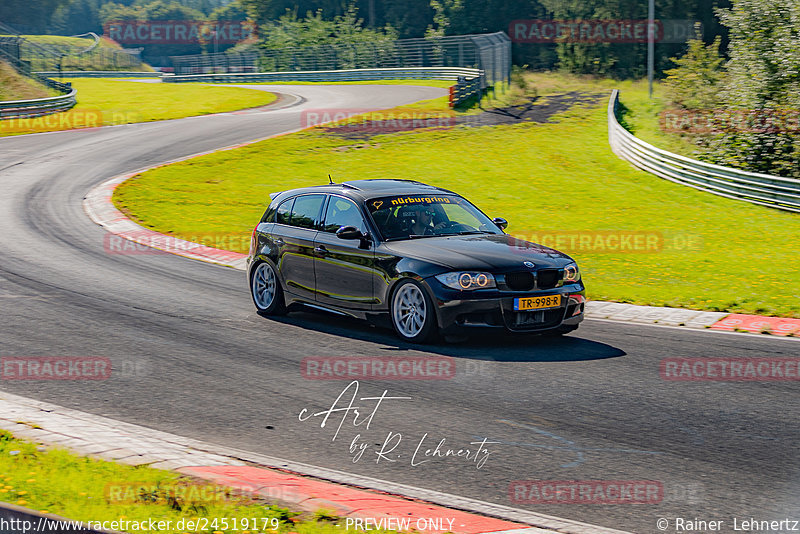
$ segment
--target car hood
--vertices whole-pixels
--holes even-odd
[[[484,270],[497,272],[527,269],[522,263],[526,261],[534,263],[537,268],[559,268],[571,261],[570,257],[554,249],[503,234],[474,235],[422,238],[384,243],[386,251],[398,256],[413,258],[459,270]]]

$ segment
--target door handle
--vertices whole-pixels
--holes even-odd
[[[316,253],[323,256],[328,254],[329,252],[325,246],[323,245],[319,245],[314,248],[315,253]]]
[[[277,238],[275,241],[275,243],[279,246],[283,246],[285,243],[283,239],[281,238]]]

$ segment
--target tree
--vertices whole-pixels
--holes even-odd
[[[0,20],[5,23],[9,24],[24,33],[44,33],[50,21],[52,14],[61,7],[68,4],[70,0],[39,0],[35,1],[25,0],[0,0]]]
[[[135,20],[146,20],[147,16],[146,10],[140,6],[130,6],[113,2],[109,2],[102,5],[99,10],[99,19],[104,24],[111,22]]]
[[[433,21],[434,11],[429,0],[405,0],[405,2],[376,2],[377,20],[377,28],[387,24],[396,29],[400,38],[419,38],[423,36],[427,28]],[[364,8],[361,3],[362,13]]]
[[[145,22],[170,21],[183,21],[200,25],[206,21],[205,15],[198,10],[183,5],[173,1],[155,0],[147,4],[126,6],[121,4],[111,3],[104,4],[100,9],[100,18],[104,24],[121,21],[129,21],[133,20]],[[169,65],[169,56],[196,54],[203,52],[200,41],[196,42],[182,42],[171,44],[147,43],[127,43],[143,47],[142,56],[149,63],[157,65]]]
[[[718,54],[722,40],[719,36],[708,47],[700,40],[690,41],[686,55],[673,59],[677,67],[666,71],[667,77],[665,84],[668,98],[675,106],[702,114],[703,131],[689,131],[690,137],[701,149],[701,158],[718,164],[756,172],[800,178],[800,140],[797,123],[800,99],[800,7],[796,0],[735,0],[732,8],[718,10],[721,21],[729,30],[728,61]]]
[[[246,9],[241,0],[234,0],[234,1],[213,10],[209,15],[209,20],[216,21],[228,20],[233,21],[246,21],[249,17]]]
[[[723,23],[730,31],[729,60],[726,65],[727,74],[722,96],[726,108],[756,116],[756,123],[726,132],[715,147],[712,156],[720,163],[760,172],[800,178],[800,137],[797,130],[782,122],[781,118],[793,115],[796,120],[800,103],[800,4],[795,0],[735,0],[732,8],[717,11]]]
[[[396,31],[389,27],[379,30],[373,30],[363,27],[363,19],[358,18],[356,8],[352,6],[342,15],[337,15],[331,20],[325,20],[322,10],[318,10],[314,13],[308,12],[305,18],[300,19],[295,11],[288,12],[275,21],[262,26],[261,32],[264,36],[262,46],[267,49],[279,49],[326,45],[344,45],[362,43],[377,43],[394,41],[397,37]]]
[[[50,20],[49,31],[57,34],[72,35],[82,34],[88,32],[102,33],[102,26],[99,15],[99,0],[73,0],[67,4],[60,6],[53,14]]]
[[[791,104],[796,106],[800,97],[800,6],[796,0],[735,0],[733,8],[718,10],[722,23],[729,28],[730,36],[729,54],[730,59],[726,65],[730,81],[726,91],[727,102],[747,107],[753,107]]]
[[[327,17],[332,17],[343,14],[345,3],[339,0],[243,0],[242,4],[248,12],[250,18],[256,22],[259,26],[273,22],[288,13],[314,13],[321,12],[325,13]]]
[[[725,73],[724,68],[724,60],[719,51],[721,39],[718,35],[712,44],[706,46],[702,40],[696,39],[689,41],[687,53],[681,57],[671,58],[677,67],[665,71],[666,77],[664,84],[667,98],[673,105],[683,109],[700,110],[713,110],[722,104],[720,92]]]

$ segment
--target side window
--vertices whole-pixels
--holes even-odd
[[[277,223],[286,225],[290,224],[290,219],[292,207],[295,198],[291,198],[281,203],[277,210],[277,214],[276,221]]]
[[[297,196],[291,211],[290,225],[303,228],[314,229],[318,221],[320,210],[326,196],[319,194]]]
[[[352,226],[364,232],[365,229],[362,216],[356,204],[349,200],[334,196],[332,196],[328,205],[324,225],[324,231],[334,233],[342,226]]]
[[[261,222],[264,223],[264,222],[268,223],[275,222],[275,217],[277,209],[274,205],[270,205],[267,209],[262,217]]]

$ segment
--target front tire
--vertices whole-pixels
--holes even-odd
[[[250,281],[251,291],[251,295],[259,314],[268,315],[280,315],[286,312],[282,288],[274,268],[269,262],[259,262],[251,271]]]
[[[433,302],[419,283],[410,279],[399,283],[392,296],[390,310],[391,321],[395,331],[400,338],[411,343],[422,343],[430,339],[436,332],[436,315]]]

